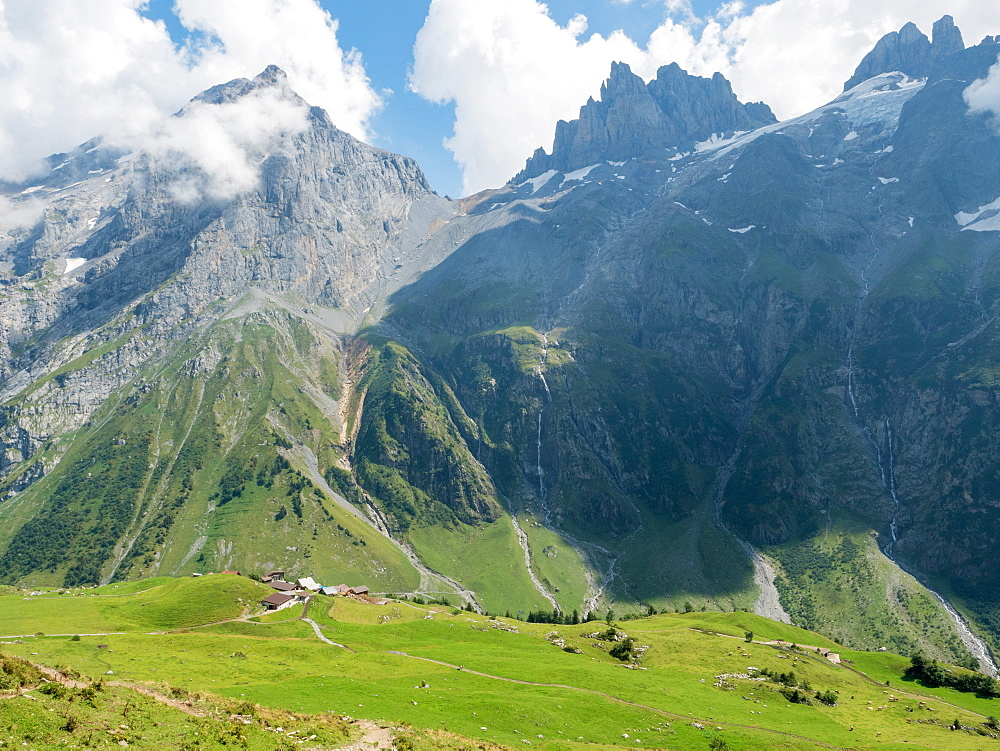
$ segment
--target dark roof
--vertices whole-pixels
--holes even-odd
[[[280,591],[289,591],[294,590],[297,588],[295,584],[287,582],[281,581],[273,581],[268,584],[273,588]]]
[[[271,576],[269,577],[276,578],[274,577],[280,578],[284,576],[285,572],[284,570],[274,570],[266,573],[266,576]]]
[[[276,605],[279,606],[284,604],[291,600],[295,599],[294,595],[277,592],[260,601],[263,603]]]
[[[224,574],[228,574],[240,576],[242,574],[238,571],[234,570],[227,570],[222,572]]]
[[[352,587],[349,591],[355,594],[365,594],[369,592],[369,587],[362,585],[360,586]]]

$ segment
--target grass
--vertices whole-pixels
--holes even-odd
[[[557,533],[537,523],[530,514],[521,514],[520,524],[528,539],[532,555],[532,565],[538,577],[547,587],[559,604],[563,612],[570,613],[575,609],[580,609],[588,590],[586,571],[586,565],[577,551]]]
[[[47,633],[72,634],[123,631],[175,629],[237,617],[249,606],[254,606],[273,590],[246,578],[220,574],[208,577],[171,579],[165,578],[92,589],[68,590],[66,594],[51,594],[36,596],[4,596],[0,619],[0,632],[4,635]]]
[[[648,649],[639,670],[625,670],[591,634],[607,627],[598,621],[567,627],[496,620],[454,609],[397,602],[379,606],[342,598],[316,599],[309,613],[331,640],[349,646],[351,652],[321,643],[305,622],[266,623],[298,616],[293,609],[265,617],[262,623],[236,622],[165,634],[134,633],[99,637],[41,637],[10,645],[9,650],[49,665],[68,665],[94,678],[112,672],[115,681],[151,682],[304,714],[325,712],[457,733],[478,743],[549,748],[707,748],[712,737],[722,737],[731,749],[816,748],[809,738],[840,747],[952,749],[989,748],[1000,744],[972,730],[998,709],[998,700],[986,700],[945,689],[929,689],[901,680],[906,659],[892,654],[848,652],[818,634],[743,612],[664,614],[623,623],[619,626]],[[747,680],[748,667],[789,672],[816,690],[837,691],[837,706],[789,704],[773,682]],[[747,629],[759,639],[782,639],[799,644],[833,647],[853,664],[836,666],[814,653],[743,642]],[[144,593],[107,598],[140,609],[157,592],[167,601],[179,592],[162,584]],[[544,637],[554,630],[583,654],[567,653]],[[24,599],[10,595],[0,598],[0,613]],[[460,742],[422,733],[422,743]],[[957,717],[968,730],[956,732],[945,727]],[[73,603],[101,598],[34,598]],[[188,586],[205,586],[206,580],[181,580]]]
[[[461,576],[462,583],[475,594],[481,605],[490,612],[499,612],[535,609],[551,609],[551,605],[535,588],[523,563],[524,557],[509,518],[505,513],[498,521],[476,527],[463,525],[455,529],[434,526],[411,529],[409,535],[418,553],[431,569],[452,577]]]
[[[930,593],[911,576],[901,571],[881,553],[870,528],[843,513],[836,513],[828,529],[811,537],[767,549],[781,565],[776,582],[784,604],[795,621],[811,628],[822,627],[843,643],[852,647],[872,650],[885,647],[907,655],[920,650],[935,658],[953,662],[970,657],[955,633],[953,624]]]
[[[218,697],[200,697],[191,703],[203,716],[193,716],[126,687],[105,686],[99,691],[87,693],[88,689],[65,689],[60,696],[33,691],[21,697],[0,702],[0,727],[7,728],[6,738],[0,740],[0,746],[30,746],[34,748],[53,748],[73,744],[94,748],[116,748],[123,743],[138,749],[237,747],[256,750],[292,748],[285,733],[294,730],[303,737],[316,736],[314,742],[329,747],[340,746],[359,732],[348,723],[329,715],[309,717],[249,709],[254,715],[246,722],[232,717],[234,713],[248,711],[240,703]],[[279,725],[285,732],[274,732]]]

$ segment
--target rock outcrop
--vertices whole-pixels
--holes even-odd
[[[623,161],[668,148],[683,152],[714,136],[726,137],[740,131],[749,131],[776,121],[769,107],[762,103],[741,104],[733,92],[729,81],[717,72],[711,79],[690,75],[675,63],[660,68],[655,79],[647,84],[624,63],[613,63],[609,78],[602,87],[599,101],[590,100],[581,108],[578,120],[557,122],[552,155],[538,149],[514,181],[519,182],[553,169],[562,172],[570,172],[604,160]]]
[[[860,63],[854,74],[844,85],[845,92],[862,82],[880,74],[899,71],[913,78],[926,77],[938,60],[965,49],[963,38],[951,15],[946,15],[933,24],[932,41],[928,39],[913,22],[908,22],[897,32],[891,32],[882,37]]]

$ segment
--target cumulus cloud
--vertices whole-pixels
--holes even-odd
[[[726,3],[709,19],[692,19],[684,1],[670,0],[665,7],[672,12],[646,40],[633,40],[620,31],[607,35],[585,36],[580,18],[562,27],[550,17],[547,5],[539,0],[434,0],[415,44],[411,88],[431,101],[455,103],[454,135],[445,142],[462,168],[467,192],[502,184],[519,170],[536,146],[550,148],[556,119],[572,119],[589,96],[596,97],[613,61],[624,61],[648,81],[662,64],[676,62],[693,74],[708,76],[718,70],[729,78],[742,101],[766,101],[781,119],[795,116],[835,98],[859,61],[882,35],[912,20],[929,35],[934,20],[947,13],[954,16],[968,43],[976,43],[982,36],[1000,31],[1000,5],[979,0],[835,0],[778,0],[749,9],[739,0]]]
[[[313,0],[176,0],[175,12],[196,41],[178,49],[163,24],[143,17],[146,0],[0,0],[0,141],[0,179],[21,180],[38,169],[39,159],[103,134],[118,144],[166,147],[188,153],[200,169],[217,170],[224,168],[222,154],[248,153],[250,142],[220,140],[220,129],[234,118],[258,138],[260,117],[276,116],[275,128],[287,127],[289,113],[275,111],[273,103],[254,99],[235,109],[208,109],[184,123],[168,118],[194,95],[208,87],[239,77],[253,77],[272,62],[287,71],[291,86],[312,104],[326,108],[339,127],[363,139],[369,136],[368,121],[382,103],[370,86],[358,53],[341,49],[337,37],[338,24]],[[232,171],[209,178],[206,186],[211,192],[246,184],[245,176]]]
[[[1000,130],[1000,60],[998,63],[990,68],[988,75],[984,78],[973,82],[964,92],[964,97],[972,112],[992,114],[994,123]]]
[[[258,166],[267,149],[279,139],[302,132],[308,125],[308,112],[304,103],[286,97],[278,86],[256,89],[236,100],[217,104],[198,101],[186,107],[181,117],[167,118],[135,144],[152,157],[164,161],[172,172],[181,174],[172,183],[170,189],[175,198],[183,202],[192,202],[203,197],[224,199],[254,188],[258,179]]]

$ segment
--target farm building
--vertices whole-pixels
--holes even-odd
[[[260,601],[265,608],[271,611],[281,610],[295,604],[301,599],[294,594],[277,592]]]

